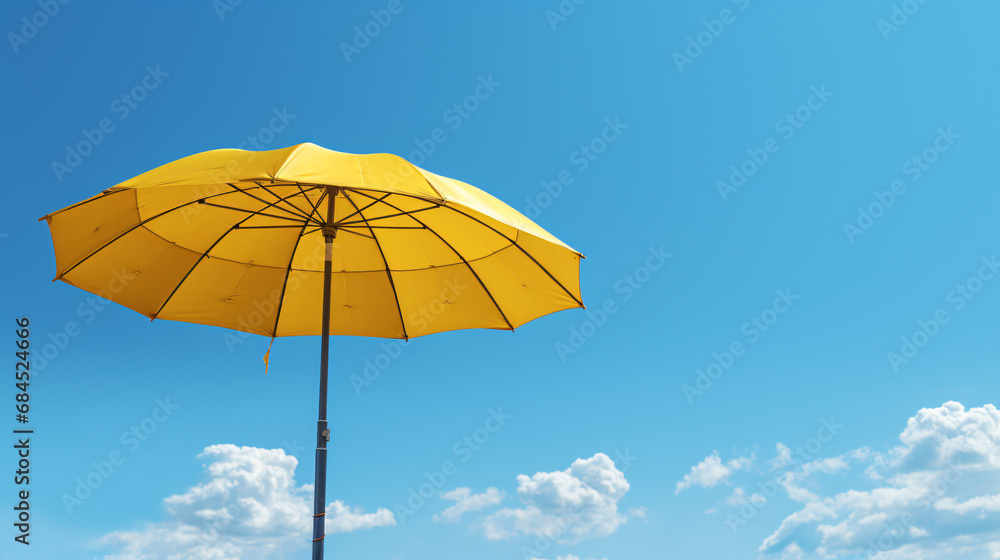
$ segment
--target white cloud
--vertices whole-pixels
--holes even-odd
[[[781,442],[776,443],[777,456],[770,461],[771,470],[776,470],[792,463],[793,460],[790,448]]]
[[[741,487],[736,487],[727,499],[727,503],[732,506],[737,506],[741,505],[746,502],[746,494],[745,490]]]
[[[1000,558],[1000,471],[1000,412],[992,404],[967,410],[959,403],[949,402],[937,408],[923,409],[910,419],[899,437],[900,443],[885,453],[872,453],[866,447],[838,457],[808,463],[785,479],[783,485],[790,497],[803,503],[802,508],[787,517],[776,531],[763,542],[759,550],[767,557],[843,558],[864,555],[878,560],[941,559],[951,558],[976,559]],[[851,461],[872,462],[861,481],[867,488],[847,490],[826,497],[806,488],[811,475],[844,473]]]
[[[730,506],[737,507],[747,503],[750,503],[756,506],[763,505],[767,501],[764,496],[756,492],[748,496],[742,487],[735,488],[726,501]]]
[[[162,522],[145,524],[140,530],[114,532],[102,538],[99,544],[115,550],[123,556],[105,556],[107,560],[118,558],[141,558],[145,560],[173,560],[182,558],[196,560],[248,560],[281,559],[287,552],[299,556],[297,549],[305,546],[311,537],[312,511],[312,485],[296,485],[294,475],[298,460],[279,449],[266,449],[222,444],[208,447],[198,457],[207,459],[206,471],[207,480],[190,488],[186,492],[165,498],[164,505],[168,519]],[[382,507],[369,515],[359,508],[350,508],[338,500],[327,507],[326,534],[396,525],[392,512]]]
[[[609,535],[628,519],[618,511],[618,503],[629,489],[629,483],[607,455],[599,453],[588,459],[578,459],[565,471],[540,472],[530,476],[519,474],[517,495],[525,507],[500,509],[486,518],[483,524],[484,535],[492,540],[511,538],[518,535],[530,535],[550,538],[562,544],[577,542],[582,539]]]
[[[497,505],[503,500],[505,493],[493,487],[488,488],[485,492],[478,494],[472,494],[469,487],[461,487],[442,494],[441,498],[457,502],[456,504],[445,509],[439,514],[434,516],[434,521],[458,522],[463,512],[478,511],[490,506]]]
[[[959,502],[950,497],[945,497],[934,504],[935,509],[948,511],[952,511],[959,514],[965,514],[971,511],[983,514],[990,512],[1000,511],[1000,494],[992,495],[978,496],[963,502]]]
[[[691,468],[691,472],[684,476],[682,480],[676,483],[675,495],[683,490],[696,485],[705,488],[713,487],[721,483],[728,483],[728,479],[735,471],[748,469],[753,463],[753,457],[739,457],[724,464],[716,451],[713,451],[712,455],[708,456],[702,461]]]
[[[637,508],[632,508],[626,511],[626,515],[631,517],[635,517],[643,519],[647,519],[648,509],[645,507],[635,507]]]
[[[800,502],[810,502],[815,500],[819,497],[805,486],[812,484],[813,477],[817,474],[836,474],[848,470],[850,461],[865,456],[853,451],[840,456],[820,459],[804,463],[797,468],[784,472],[778,481],[791,499]]]
[[[364,513],[364,509],[360,507],[349,507],[340,500],[336,500],[327,506],[325,515],[326,519],[325,531],[329,534],[350,532],[388,526],[395,526],[395,520],[392,512],[385,508],[378,508],[375,513]],[[311,514],[309,524],[311,529]],[[310,492],[313,487],[310,485]]]

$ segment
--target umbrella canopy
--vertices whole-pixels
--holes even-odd
[[[180,159],[124,182],[82,202],[46,216],[55,248],[57,279],[100,295],[150,317],[220,326],[268,336],[321,335],[325,234],[333,233],[330,315],[330,334],[404,338],[463,328],[512,329],[542,315],[583,305],[579,285],[580,254],[504,203],[471,185],[431,173],[391,154],[359,155],[337,152],[308,143],[271,151],[215,150]],[[333,220],[327,218],[332,203]]]
[[[313,520],[313,559],[324,556],[327,446],[331,434],[327,424],[329,334],[405,338],[464,328],[513,329],[537,317],[564,309],[583,306],[579,286],[580,254],[496,198],[463,182],[436,175],[389,154],[357,155],[333,151],[308,143],[274,151],[214,150],[177,160],[110,188],[85,201],[45,216],[55,247],[57,278],[151,317],[219,326],[269,336],[322,335]]]

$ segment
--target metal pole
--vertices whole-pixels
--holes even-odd
[[[327,444],[330,432],[327,426],[327,401],[331,290],[332,259],[333,243],[337,233],[334,225],[334,203],[339,189],[335,187],[327,187],[327,216],[326,223],[322,229],[325,241],[325,251],[320,372],[319,407],[317,427],[317,437],[314,495],[313,538],[312,560],[322,560],[324,556],[326,481],[327,459]]]

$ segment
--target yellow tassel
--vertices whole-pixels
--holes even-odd
[[[267,374],[268,370],[269,359],[269,355],[271,348],[272,344],[273,346],[274,337],[272,337],[269,347],[263,358],[263,361],[265,365],[265,375]]]

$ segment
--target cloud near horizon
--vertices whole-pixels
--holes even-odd
[[[242,560],[271,560],[300,555],[311,538],[312,516],[312,484],[297,485],[294,478],[298,460],[282,450],[220,444],[208,447],[197,457],[209,460],[205,467],[206,480],[183,493],[164,498],[167,521],[146,524],[137,530],[112,532],[99,540],[99,546],[115,550],[116,554],[104,556],[105,560],[121,560],[139,558],[146,560],[172,560],[181,558],[197,560],[218,560],[238,558]],[[391,510],[379,507],[375,513],[366,513],[360,508],[352,508],[337,500],[327,505],[326,534],[346,532],[396,525]]]
[[[758,549],[763,558],[804,559],[869,558],[875,560],[941,560],[954,558],[992,560],[1000,557],[1000,411],[992,404],[966,409],[961,403],[949,401],[936,408],[923,408],[908,420],[899,437],[899,444],[877,453],[866,446],[837,456],[796,463],[783,473],[755,473],[775,483],[799,509],[787,516],[763,542]],[[711,456],[694,467],[679,485],[709,487],[727,481],[732,472],[725,473]],[[770,507],[770,498],[749,507],[741,486],[730,495],[728,503],[754,513],[754,508]],[[778,444],[772,469],[790,464],[787,445]],[[838,492],[823,492],[821,482],[852,473],[856,475],[856,480],[837,478]]]

